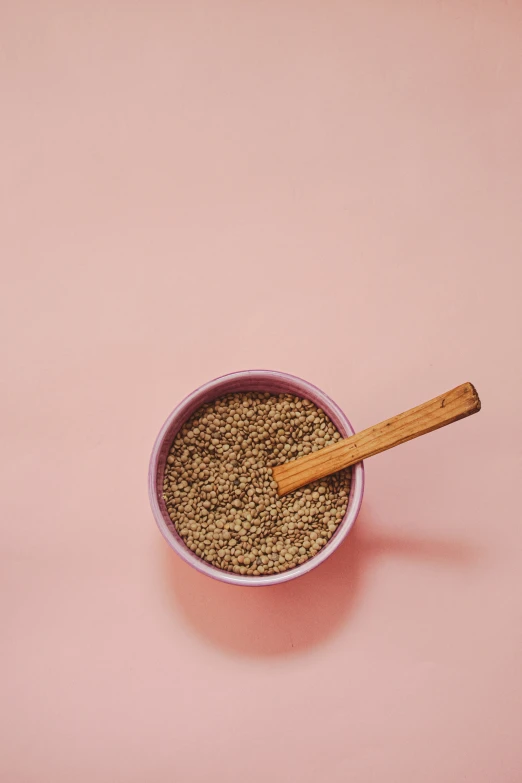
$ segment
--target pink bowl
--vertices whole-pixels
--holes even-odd
[[[166,461],[170,447],[179,430],[194,412],[205,403],[232,392],[258,391],[276,393],[286,393],[308,399],[323,409],[344,437],[355,434],[351,424],[341,409],[325,394],[315,386],[297,377],[276,371],[250,370],[225,375],[209,382],[196,390],[182,401],[169,416],[156,439],[150,459],[149,472],[149,498],[156,523],[168,543],[181,558],[200,572],[218,580],[242,586],[264,586],[282,583],[306,574],[330,556],[344,540],[355,521],[361,505],[364,487],[364,469],[362,461],[353,467],[351,488],[347,511],[336,532],[320,552],[298,567],[278,574],[263,576],[239,575],[218,569],[200,558],[189,549],[178,534],[169,516],[163,498],[163,478]]]

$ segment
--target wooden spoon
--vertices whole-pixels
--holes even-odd
[[[354,464],[378,453],[452,423],[479,411],[482,406],[475,387],[470,383],[465,383],[448,392],[420,405],[350,437],[298,459],[273,468],[273,478],[277,482],[279,495],[283,496],[294,490]]]

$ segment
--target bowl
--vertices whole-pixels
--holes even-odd
[[[204,404],[230,393],[251,391],[289,394],[308,399],[322,409],[332,421],[344,438],[354,434],[351,424],[339,406],[317,387],[302,379],[282,372],[266,370],[249,370],[229,374],[216,378],[197,389],[184,399],[171,413],[158,434],[151,455],[149,467],[149,498],[155,520],[163,536],[174,551],[187,563],[203,574],[223,582],[244,586],[267,586],[283,583],[306,574],[326,560],[339,546],[347,536],[355,521],[361,505],[364,487],[364,469],[362,461],[352,467],[351,489],[346,513],[333,536],[322,549],[303,564],[284,572],[267,576],[241,575],[222,570],[201,559],[189,549],[177,532],[169,516],[163,497],[163,478],[170,447],[180,429],[193,413]]]

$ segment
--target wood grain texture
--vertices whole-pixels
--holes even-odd
[[[452,423],[479,411],[481,407],[480,399],[474,386],[470,383],[465,383],[448,392],[418,406],[369,428],[339,442],[296,460],[284,464],[273,469],[273,476],[278,485],[279,495],[283,495],[383,451]]]

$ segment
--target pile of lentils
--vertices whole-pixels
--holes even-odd
[[[336,442],[342,437],[324,412],[310,401],[292,395],[248,392],[229,394],[203,406],[194,413],[181,429],[170,448],[164,476],[163,497],[175,528],[186,544],[196,555],[218,568],[238,574],[267,575],[279,573],[295,567],[317,554],[335,532],[346,511],[351,479],[350,467],[280,498],[277,494],[277,484],[272,477],[272,468]]]

